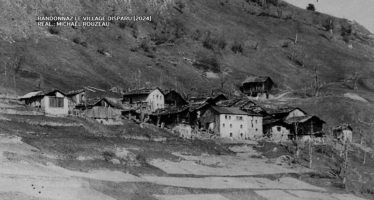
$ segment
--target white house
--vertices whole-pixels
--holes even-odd
[[[25,104],[32,107],[40,109],[42,111],[47,114],[56,115],[68,115],[69,112],[68,99],[64,93],[58,90],[54,90],[50,92],[37,91],[28,93],[20,98],[21,101],[24,101]]]
[[[224,138],[245,139],[254,139],[263,136],[262,127],[262,116],[257,115],[248,113],[243,111],[236,107],[224,107],[212,106],[201,116],[200,121],[205,129],[212,133]]]
[[[123,103],[132,105],[136,107],[136,106],[140,106],[145,104],[145,110],[148,112],[154,112],[159,109],[164,109],[165,107],[165,100],[163,92],[158,88],[154,88],[156,89],[142,89],[132,90],[128,92],[125,92],[123,96]]]

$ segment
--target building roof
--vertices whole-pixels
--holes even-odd
[[[344,124],[337,126],[333,128],[334,131],[339,130],[348,130],[353,131],[353,129],[351,125],[349,124]]]
[[[175,90],[170,90],[166,92],[165,93],[165,101],[169,99],[166,98],[173,95],[179,96],[180,100],[183,100],[181,101],[185,104],[189,104],[188,103],[182,95]]]
[[[274,83],[270,77],[268,76],[250,76],[246,78],[242,83],[242,84],[249,83],[262,83],[268,80],[268,79],[273,83]]]
[[[268,117],[264,117],[263,120],[263,125],[265,126],[279,123],[284,124],[284,121],[281,119],[277,119],[267,116]]]
[[[183,106],[181,107],[172,107],[161,109],[156,110],[155,112],[150,115],[158,116],[167,115],[168,115],[181,113],[189,110],[189,107],[187,106]]]
[[[84,92],[86,91],[83,89],[78,89],[80,90],[75,90],[67,92],[66,95],[66,96],[70,97]]]
[[[203,103],[199,102],[197,103],[190,103],[189,106],[191,112],[199,110],[205,107],[205,106],[209,106],[209,104],[204,102]]]
[[[307,116],[302,116],[292,117],[286,120],[285,119],[285,123],[289,124],[300,123],[304,123],[310,120],[316,120],[321,122],[322,123],[326,123],[318,117],[313,115],[305,115]]]
[[[120,103],[114,99],[112,98],[105,97],[99,100],[95,100],[97,101],[91,104],[90,105],[90,106],[94,106],[93,107],[98,105],[101,101],[105,101],[109,105],[114,108],[126,110],[124,109],[129,109],[126,106]]]
[[[218,113],[220,114],[224,114],[239,115],[248,115],[248,113],[241,110],[239,109],[241,108],[233,107],[226,107],[212,106],[212,109]]]
[[[123,96],[141,95],[148,95],[155,90],[159,90],[162,94],[164,94],[162,90],[159,88],[139,88],[141,89],[136,89],[125,92],[124,92]]]
[[[47,92],[41,91],[36,91],[28,93],[23,96],[19,98],[20,100],[33,98],[38,97],[49,96],[56,93],[57,92],[58,92],[64,95],[65,97],[66,95],[64,93],[59,90],[52,90]]]
[[[33,91],[35,92],[30,92],[19,98],[22,99],[27,99],[32,98],[37,96],[41,96],[39,95],[43,94],[43,91]]]
[[[308,114],[303,110],[297,107],[282,107],[284,108],[279,108],[275,109],[271,108],[266,108],[264,109],[267,114],[272,116],[273,118],[282,119],[286,118],[291,112],[295,110],[299,110],[305,114],[306,115]]]

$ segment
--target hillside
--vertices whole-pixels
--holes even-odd
[[[278,85],[276,93],[291,92],[291,99],[286,99],[288,103],[297,104],[313,112],[309,107],[312,85],[317,75],[322,88],[320,96],[322,107],[334,108],[324,109],[322,113],[332,125],[345,121],[349,118],[336,119],[332,112],[336,107],[329,105],[329,98],[339,99],[338,110],[348,116],[352,116],[352,104],[364,112],[364,119],[372,119],[371,114],[366,112],[373,109],[374,72],[373,65],[374,61],[373,38],[372,34],[357,24],[316,12],[299,9],[283,2],[271,1],[265,5],[255,0],[203,0],[190,1],[186,0],[94,1],[56,1],[52,0],[33,2],[22,0],[9,1],[0,0],[0,68],[2,83],[1,88],[16,91],[20,94],[36,88],[48,89],[57,88],[64,90],[76,89],[88,85],[107,89],[113,86],[120,86],[124,88],[156,85],[165,88],[177,88],[185,93],[204,92],[223,87],[226,91],[231,93],[238,90],[238,84],[248,75],[270,75]],[[111,22],[109,27],[37,27],[36,16],[59,16],[139,15],[152,16],[152,22]],[[342,98],[348,92],[352,92],[365,98],[369,103],[363,103]],[[367,132],[372,128],[353,120]]]

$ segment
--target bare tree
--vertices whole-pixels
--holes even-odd
[[[295,122],[294,125],[294,133],[295,137],[293,141],[293,144],[295,147],[294,160],[297,161],[299,157],[300,153],[300,146],[298,136],[298,124],[299,126],[298,122]]]
[[[314,85],[313,83],[314,91],[314,96],[318,97],[320,92],[321,86],[319,79],[318,70],[316,66],[314,68]]]

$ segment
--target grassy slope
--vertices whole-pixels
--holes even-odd
[[[361,110],[364,119],[370,119],[373,105],[343,99],[342,94],[349,92],[357,93],[373,103],[374,99],[372,92],[374,88],[373,51],[372,41],[364,36],[367,32],[357,25],[351,50],[341,37],[341,26],[347,26],[347,20],[334,19],[334,39],[327,39],[328,33],[321,25],[330,17],[326,15],[303,10],[287,5],[265,9],[250,1],[239,0],[221,1],[212,0],[202,1],[178,0],[183,3],[182,13],[176,10],[174,1],[157,1],[145,0],[128,3],[128,1],[105,2],[91,1],[56,1],[30,2],[22,0],[15,1],[0,1],[1,16],[0,37],[0,55],[1,61],[0,70],[3,76],[5,66],[13,67],[11,60],[24,55],[16,76],[17,90],[20,94],[36,87],[40,81],[45,88],[75,89],[84,85],[90,85],[106,88],[117,85],[127,88],[137,86],[137,76],[142,80],[141,85],[160,85],[166,88],[175,87],[188,93],[194,88],[205,92],[218,87],[219,80],[204,78],[201,71],[183,58],[195,59],[202,55],[216,57],[222,68],[229,72],[225,89],[232,90],[249,74],[270,75],[279,86],[278,91],[299,91],[312,84],[314,67],[317,66],[319,77],[326,84],[325,93],[333,96],[319,98],[318,103],[313,99],[297,99],[290,103],[299,105],[312,113],[321,115],[331,126],[347,120],[360,127],[369,134],[371,127],[354,118],[355,110]],[[52,15],[125,15],[129,13],[153,15],[153,23],[141,22],[134,24],[129,23],[121,28],[118,23],[113,23],[107,28],[75,28],[70,27],[60,28],[58,34],[51,35],[46,28],[36,27],[35,16],[47,14]],[[212,50],[203,47],[203,41],[209,30],[213,38],[223,38],[226,44],[224,49],[216,48]],[[156,45],[150,39],[152,34],[163,31],[173,33],[168,36],[170,45]],[[342,82],[353,76],[355,72],[359,72],[358,91],[353,91]],[[243,46],[243,53],[237,55],[230,50],[235,40]],[[14,87],[13,80],[3,78],[1,87]],[[305,62],[302,66],[287,58],[294,52],[299,61]],[[140,47],[144,39],[150,48],[149,53]],[[181,33],[176,39],[175,28],[181,27]],[[86,47],[80,44],[75,44],[73,40],[87,43]],[[292,43],[298,31],[298,44]],[[108,52],[110,56],[101,55],[98,50]],[[277,9],[282,11],[282,18],[277,17]]]

